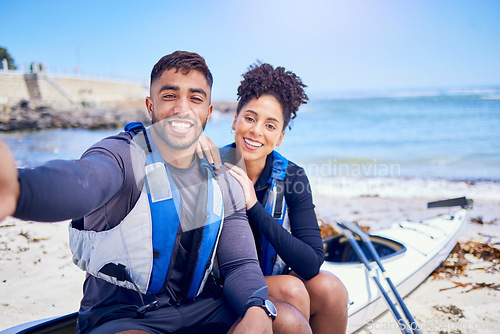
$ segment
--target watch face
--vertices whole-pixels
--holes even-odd
[[[277,315],[277,310],[273,303],[269,300],[265,300],[265,306],[269,312],[270,312],[271,316],[276,317]]]

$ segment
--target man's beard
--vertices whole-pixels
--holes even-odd
[[[196,142],[203,131],[208,121],[208,115],[202,124],[198,118],[187,115],[183,116],[179,115],[175,115],[163,120],[158,121],[153,114],[152,121],[152,127],[158,136],[166,145],[175,150],[180,151],[184,150],[192,146]],[[168,123],[176,120],[187,120],[191,121],[194,125],[194,132],[187,133],[185,136],[175,133],[170,133],[166,130],[171,126]]]

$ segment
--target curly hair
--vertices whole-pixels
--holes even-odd
[[[237,91],[238,98],[237,115],[247,103],[254,98],[258,99],[261,95],[270,95],[276,98],[282,107],[284,120],[283,131],[295,117],[300,105],[307,103],[308,98],[304,90],[306,86],[298,76],[291,71],[287,71],[282,67],[273,68],[270,64],[258,62],[250,66],[247,72],[243,74],[243,78]]]
[[[191,70],[195,70],[204,75],[210,88],[212,88],[213,78],[204,58],[199,55],[200,54],[184,51],[176,51],[172,53],[164,56],[154,65],[151,74],[150,80],[151,85],[158,78],[166,71],[173,68],[177,71],[181,70],[181,74],[187,75]]]

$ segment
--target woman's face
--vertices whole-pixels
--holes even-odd
[[[232,127],[235,132],[235,142],[237,147],[241,152],[245,162],[258,162],[265,163],[266,156],[274,150],[275,146],[279,146],[285,133],[283,129],[284,122],[283,115],[283,111],[279,102],[272,96],[268,95],[264,95],[257,99],[255,97],[245,105],[235,117]]]

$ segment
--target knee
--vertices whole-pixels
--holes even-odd
[[[301,312],[290,305],[277,301],[276,304],[278,310],[278,314],[276,319],[273,324],[273,333],[302,333],[307,334],[312,332],[308,321]]]
[[[335,306],[347,308],[348,302],[348,292],[346,288],[339,278],[328,272],[322,271],[316,276],[307,282],[307,289],[311,297],[311,300],[320,300],[324,307],[331,307]]]
[[[306,288],[304,284],[301,280],[296,277],[292,276],[284,276],[279,285],[279,296],[274,296],[279,299],[292,305],[308,303],[309,299],[309,295]]]
[[[312,331],[308,321],[302,316],[302,319],[298,318],[287,313],[282,315],[282,325],[276,328],[275,329],[273,324],[273,333],[291,333],[296,334],[300,333],[307,334],[312,333]]]

